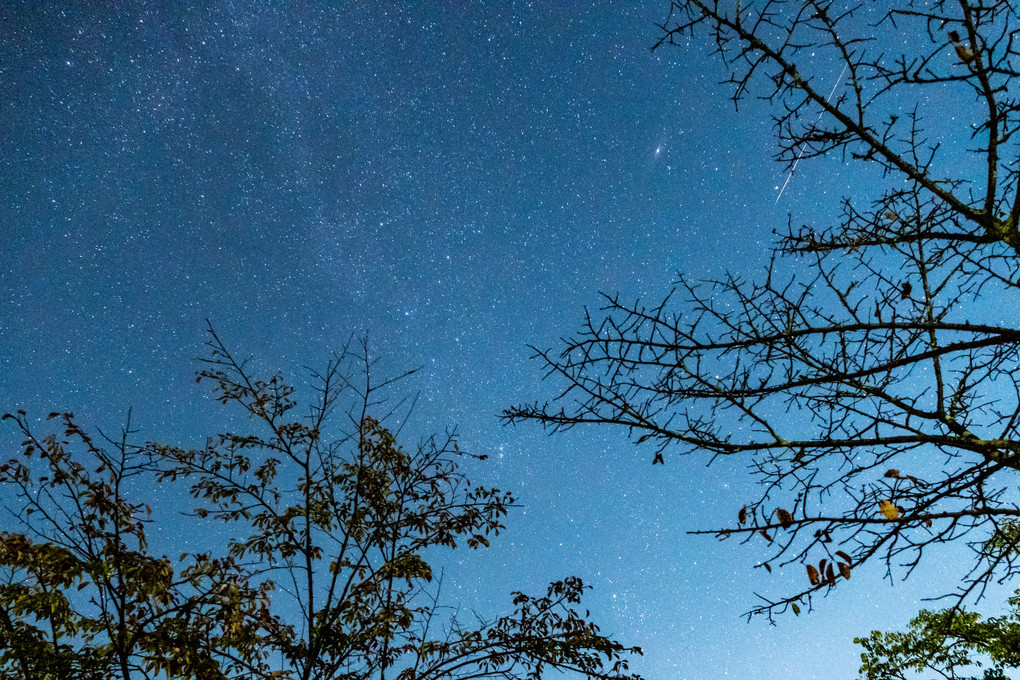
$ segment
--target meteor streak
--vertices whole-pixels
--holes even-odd
[[[778,203],[796,168],[804,152],[805,146],[806,145],[802,144],[794,163],[785,181],[780,190],[775,203]],[[826,99],[826,103],[829,103],[837,88],[842,80],[848,65],[845,62],[843,68],[832,89]],[[812,131],[817,126],[824,114],[824,109],[819,115],[818,119],[812,127]]]

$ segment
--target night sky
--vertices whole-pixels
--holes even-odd
[[[492,3],[4,2],[0,7],[0,411],[73,410],[83,425],[117,430],[130,410],[142,438],[195,446],[221,427],[225,416],[193,376],[209,319],[229,347],[301,385],[308,365],[319,366],[350,337],[365,334],[384,371],[421,367],[406,388],[421,395],[408,432],[425,433],[457,425],[463,447],[491,457],[472,471],[473,481],[515,490],[522,504],[490,551],[454,553],[446,565],[446,592],[465,606],[497,614],[514,588],[536,591],[552,580],[574,573],[594,587],[587,603],[605,631],[646,650],[632,668],[650,678],[853,678],[860,662],[851,638],[877,628],[902,628],[941,573],[938,564],[905,584],[888,585],[877,567],[820,602],[817,612],[770,625],[741,618],[760,592],[774,592],[802,574],[762,573],[754,549],[685,533],[731,521],[749,489],[742,467],[675,459],[651,468],[651,452],[636,448],[616,432],[579,430],[550,438],[533,426],[503,427],[498,414],[513,403],[553,397],[526,345],[552,347],[599,304],[599,291],[657,301],[681,272],[693,278],[760,272],[788,215],[825,220],[849,187],[872,181],[835,162],[802,164],[776,203],[786,172],[773,158],[774,138],[765,107],[752,101],[735,112],[719,65],[701,43],[651,52],[668,2],[640,3]],[[5,427],[0,442],[10,452],[19,438]]]

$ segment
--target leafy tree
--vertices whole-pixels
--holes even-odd
[[[769,616],[811,605],[812,597],[844,583],[859,566],[879,562],[890,578],[909,575],[933,547],[946,543],[971,545],[974,559],[954,597],[979,597],[988,581],[1018,574],[1020,454],[1020,331],[1012,310],[1020,309],[1020,188],[1016,141],[1020,108],[1017,95],[1018,11],[1014,3],[963,0],[840,5],[815,0],[675,0],[656,47],[704,41],[720,56],[735,103],[756,94],[773,110],[780,159],[792,173],[799,160],[832,156],[871,171],[884,190],[871,198],[845,197],[835,221],[811,226],[789,221],[766,272],[754,280],[735,273],[706,283],[683,279],[658,305],[631,304],[613,294],[558,351],[535,349],[560,394],[554,401],[516,405],[505,412],[507,422],[536,421],[556,431],[587,424],[618,426],[650,448],[653,465],[676,455],[741,457],[761,485],[759,494],[733,502],[732,522],[703,532],[755,542],[766,570],[777,564],[801,564],[800,577],[780,594],[765,596],[749,613]]]
[[[904,680],[929,671],[949,680],[978,679],[971,674],[986,665],[980,677],[984,680],[1006,680],[1005,670],[1020,668],[1020,591],[1009,600],[1012,610],[1004,616],[985,619],[975,613],[951,608],[933,612],[924,610],[910,622],[908,631],[887,633],[873,631],[869,637],[854,639],[862,647],[860,676],[869,680]]]
[[[216,658],[230,645],[241,654],[258,640],[228,632],[229,622],[257,618],[265,592],[248,586],[234,561],[201,556],[177,574],[168,558],[155,556],[149,551],[146,529],[151,511],[147,504],[132,501],[129,490],[154,471],[144,449],[128,441],[133,432],[128,424],[119,438],[98,441],[76,425],[72,414],[51,413],[49,418],[63,423],[63,438],[54,433],[40,439],[32,434],[25,412],[3,417],[14,422],[25,436],[20,456],[0,466],[0,481],[13,490],[9,526],[21,531],[0,531],[0,673],[9,678],[126,678],[165,672],[184,678],[224,678]]]
[[[604,680],[629,680],[627,656],[641,651],[606,637],[578,606],[585,587],[576,577],[554,582],[542,597],[513,592],[511,614],[490,620],[463,621],[443,607],[430,558],[440,548],[485,548],[500,529],[514,498],[506,492],[471,484],[459,466],[464,458],[484,459],[461,451],[455,433],[425,441],[407,452],[384,422],[409,415],[410,403],[387,404],[385,395],[397,380],[376,380],[364,345],[359,354],[347,348],[313,376],[315,397],[304,416],[295,415],[294,391],[278,374],[262,380],[233,357],[213,330],[198,379],[212,383],[218,400],[247,414],[242,430],[211,437],[202,448],[190,449],[155,443],[134,444],[130,427],[117,439],[99,444],[68,415],[51,414],[64,423],[64,437],[35,438],[25,413],[9,416],[26,436],[21,454],[2,467],[3,480],[15,490],[10,510],[19,530],[0,534],[0,674],[13,678],[73,677],[276,678],[437,680],[441,678],[537,678],[553,667]],[[229,531],[224,549],[172,558],[151,555],[145,535],[152,518],[148,507],[132,499],[151,492],[153,483],[186,484],[195,503],[186,530],[201,532],[203,525]]]

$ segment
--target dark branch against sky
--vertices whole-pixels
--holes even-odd
[[[771,628],[739,618],[767,576],[748,568],[739,547],[685,534],[737,506],[740,488],[725,466],[651,468],[645,455],[609,433],[578,433],[550,440],[535,431],[499,427],[499,410],[532,394],[539,375],[525,345],[550,346],[600,303],[598,292],[660,299],[680,270],[694,277],[759,273],[787,212],[814,218],[834,213],[847,187],[866,180],[835,164],[802,163],[776,205],[785,176],[767,120],[752,101],[735,113],[704,45],[651,51],[664,3],[502,3],[493,5],[352,3],[6,3],[0,7],[0,388],[4,410],[74,410],[82,422],[116,429],[130,407],[143,436],[194,445],[222,424],[192,377],[208,318],[233,349],[300,383],[303,365],[319,365],[353,333],[368,333],[370,344],[393,372],[420,365],[413,387],[422,393],[413,430],[423,433],[456,423],[463,441],[491,460],[472,474],[516,490],[525,506],[492,550],[446,567],[449,597],[481,610],[497,596],[573,572],[595,587],[591,599],[612,632],[647,651],[634,669],[649,678],[850,678],[857,671],[852,634],[900,625],[918,608],[912,583],[889,589],[878,574],[861,574],[861,587],[825,600],[821,612]]]

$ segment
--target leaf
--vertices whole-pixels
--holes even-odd
[[[898,518],[900,513],[897,507],[889,500],[880,500],[879,507],[883,515],[890,520],[894,520]]]
[[[793,521],[792,515],[787,511],[781,508],[776,508],[776,514],[777,518],[783,528],[788,528],[792,525]]]
[[[851,569],[849,565],[843,562],[839,562],[838,567],[841,575],[844,579],[848,580],[850,579]]]
[[[846,553],[842,551],[835,551],[836,556],[840,557],[848,563],[852,563],[851,557]]]
[[[830,586],[833,586],[835,583],[835,576],[833,566],[830,562],[827,567],[825,574],[826,579]]]
[[[770,544],[773,540],[769,534],[763,529],[762,528],[759,532]]]
[[[738,513],[738,522],[742,525],[746,524],[747,518],[747,510],[745,504]]]
[[[930,517],[925,517],[924,522],[925,526],[929,528],[932,526],[932,521]]]
[[[810,564],[806,564],[806,569],[808,576],[811,585],[815,586],[819,585],[820,581],[820,576],[818,572],[814,566]]]
[[[800,607],[795,603],[791,603],[791,607],[793,611],[796,616],[799,616],[800,612]]]
[[[767,572],[771,573],[772,571],[772,569],[770,565],[766,562],[767,563],[763,563],[763,565]]]
[[[966,46],[962,44],[955,44],[954,49],[957,55],[964,64],[969,64],[977,55]]]
[[[899,470],[891,469],[885,472],[884,477],[889,478],[899,478],[900,474]]]

